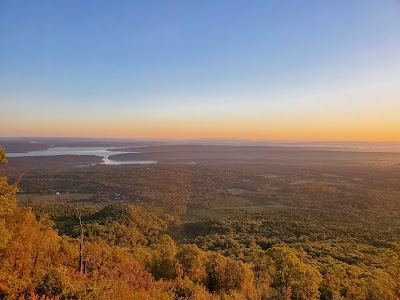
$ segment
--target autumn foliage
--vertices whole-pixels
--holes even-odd
[[[8,184],[6,177],[0,177],[0,299],[60,300],[67,299],[205,299],[290,299],[301,300],[324,299],[398,299],[399,295],[399,255],[393,254],[390,274],[378,271],[365,278],[357,270],[328,261],[325,268],[318,267],[305,258],[302,252],[281,244],[257,252],[250,260],[248,256],[223,255],[215,251],[200,249],[196,244],[178,243],[167,233],[169,228],[176,225],[176,220],[150,212],[139,206],[123,204],[114,204],[94,213],[84,214],[84,273],[79,268],[79,237],[76,224],[64,230],[67,234],[60,235],[47,214],[35,214],[30,207],[18,207],[16,199],[17,186]],[[5,163],[5,153],[0,148],[0,160]]]

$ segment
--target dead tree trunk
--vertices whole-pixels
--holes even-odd
[[[79,209],[77,207],[76,209],[76,215],[79,221],[80,230],[80,234],[79,253],[79,272],[82,274],[84,274],[84,267],[83,252],[84,234],[82,219],[82,215]]]

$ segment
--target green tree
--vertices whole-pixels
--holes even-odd
[[[159,242],[152,246],[154,253],[153,261],[153,265],[151,269],[151,273],[153,274],[156,279],[174,279],[176,276],[176,259],[177,249],[175,243],[170,236],[165,234],[160,238]]]
[[[54,297],[59,295],[63,293],[64,287],[61,274],[59,273],[57,269],[51,268],[52,269],[48,270],[41,280],[39,284],[36,288],[36,293],[40,295],[44,295],[50,297]]]
[[[277,289],[282,297],[286,299],[307,300],[318,299],[320,294],[318,289],[322,279],[321,274],[313,267],[302,262],[297,256],[294,250],[286,246],[276,246],[267,251],[268,255],[271,257],[273,266],[273,273],[271,286]]]
[[[238,291],[250,294],[253,292],[252,290],[254,279],[254,275],[248,265],[230,258],[228,258],[216,253],[211,253],[209,259],[208,267],[207,268],[208,280],[207,284],[208,288],[211,292],[229,292]]]
[[[191,244],[184,244],[179,247],[176,258],[182,266],[185,277],[186,276],[191,280],[195,282],[200,283],[204,282],[206,278],[206,270],[205,259],[206,261],[205,253],[201,250],[195,245]]]

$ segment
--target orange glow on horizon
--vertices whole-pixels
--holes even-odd
[[[254,140],[282,140],[305,141],[400,141],[400,118],[398,114],[400,103],[393,101],[392,105],[368,107],[364,106],[362,111],[359,104],[352,109],[348,107],[346,111],[331,109],[322,106],[310,110],[286,112],[276,112],[260,109],[249,113],[245,111],[241,113],[223,112],[219,114],[193,115],[186,114],[163,116],[137,113],[130,115],[128,110],[125,115],[108,114],[110,115],[66,116],[62,118],[55,116],[44,118],[35,117],[31,119],[24,119],[16,124],[3,122],[0,119],[0,136],[96,137],[101,138],[156,138],[169,139],[218,138],[228,138]]]
[[[364,124],[348,124],[344,122],[340,126],[333,124],[323,124],[311,121],[295,124],[291,122],[281,122],[277,124],[273,122],[261,121],[248,122],[227,120],[203,122],[191,122],[190,121],[159,121],[119,122],[109,123],[105,126],[96,122],[85,122],[69,124],[59,124],[51,126],[45,123],[32,126],[9,129],[3,127],[0,134],[10,132],[7,136],[43,136],[111,138],[156,138],[169,139],[216,138],[228,138],[254,140],[286,140],[309,141],[400,141],[400,121],[394,122],[385,122],[368,126]]]

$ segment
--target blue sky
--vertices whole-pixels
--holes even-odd
[[[83,1],[22,1],[0,0],[0,100],[5,111],[0,120],[0,135],[53,135],[186,137],[209,136],[212,128],[219,127],[214,136],[223,137],[277,138],[320,139],[322,132],[313,135],[310,128],[314,126],[326,128],[326,136],[337,131],[335,138],[339,138],[342,125],[331,124],[341,118],[347,126],[360,127],[354,133],[354,138],[366,135],[365,124],[376,123],[376,127],[400,126],[392,112],[400,107],[400,2],[396,0],[368,1]],[[375,132],[391,138],[399,132],[392,129]],[[189,132],[181,132],[178,126],[186,126]],[[67,130],[78,125],[83,129]],[[239,128],[227,130],[234,124]],[[303,129],[298,125],[308,123]]]

